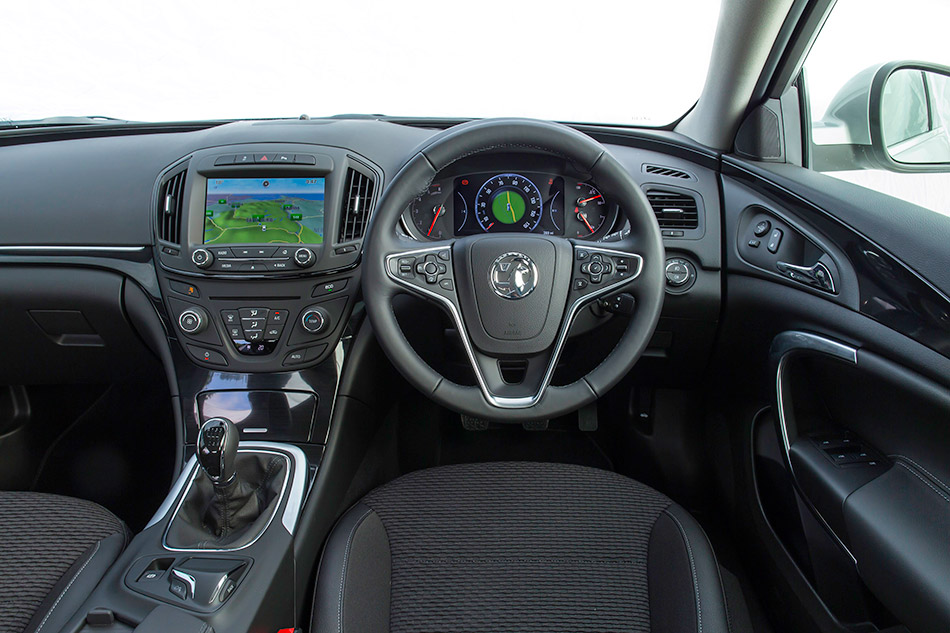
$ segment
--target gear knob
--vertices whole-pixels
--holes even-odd
[[[236,475],[235,465],[239,439],[239,432],[237,428],[231,421],[224,418],[211,418],[206,421],[199,430],[196,453],[198,462],[215,487],[229,484]]]

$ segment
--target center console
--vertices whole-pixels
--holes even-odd
[[[196,630],[243,631],[295,627],[301,603],[301,570],[309,570],[316,553],[297,542],[302,512],[320,468],[348,344],[345,337],[358,292],[362,241],[383,176],[378,168],[354,153],[334,147],[288,143],[256,143],[201,149],[172,164],[159,175],[154,188],[154,256],[157,286],[150,289],[153,310],[130,300],[132,317],[145,331],[161,333],[167,345],[152,345],[162,353],[179,422],[180,474],[164,502],[144,530],[137,534],[71,625],[70,631]]]
[[[281,372],[317,365],[331,355],[349,315],[358,285],[357,269],[363,237],[381,177],[376,168],[351,153],[333,147],[287,144],[255,144],[230,146],[199,151],[168,169],[156,184],[156,258],[167,314],[184,352],[198,366],[229,372]]]

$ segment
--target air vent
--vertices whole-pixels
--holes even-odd
[[[685,230],[698,228],[698,208],[696,199],[689,195],[677,192],[660,190],[649,190],[646,195],[656,215],[658,223],[661,229],[681,229]]]
[[[184,193],[187,170],[183,169],[168,177],[162,182],[159,190],[158,207],[158,218],[157,225],[159,238],[164,241],[180,245],[181,221],[184,204]]]
[[[374,191],[374,181],[368,176],[351,168],[346,176],[345,195],[342,220],[339,235],[339,242],[358,240],[363,237],[372,207]]]
[[[694,180],[693,176],[687,172],[677,169],[656,165],[644,164],[643,169],[644,173],[686,180]]]

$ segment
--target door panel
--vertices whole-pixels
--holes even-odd
[[[890,237],[883,231],[880,198],[860,230],[852,225],[867,197],[888,198],[880,193],[837,199],[838,186],[815,192],[820,180],[802,170],[800,184],[791,168],[780,175],[730,159],[723,176],[725,308],[717,361],[733,370],[720,387],[746,410],[758,403],[771,406],[771,413],[755,420],[770,420],[772,427],[746,419],[738,423],[751,426],[751,489],[759,502],[750,509],[774,566],[788,581],[820,631],[874,630],[902,624],[917,632],[950,630],[950,333],[950,304],[940,287],[947,267],[950,220],[926,224],[947,237],[926,263],[928,269],[943,268],[934,282],[920,274],[921,253],[910,254],[918,267],[912,268],[902,256],[922,225],[911,223],[914,214],[890,220]],[[777,263],[792,254],[803,267],[823,262],[835,288],[786,274]],[[755,228],[763,219],[782,230],[791,250],[752,248]],[[767,449],[770,434],[779,450]],[[930,243],[934,234],[917,242]]]

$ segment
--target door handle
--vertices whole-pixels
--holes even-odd
[[[802,266],[780,261],[776,263],[776,267],[784,276],[793,280],[830,293],[835,293],[836,291],[834,280],[828,267],[820,261],[811,266]]]

